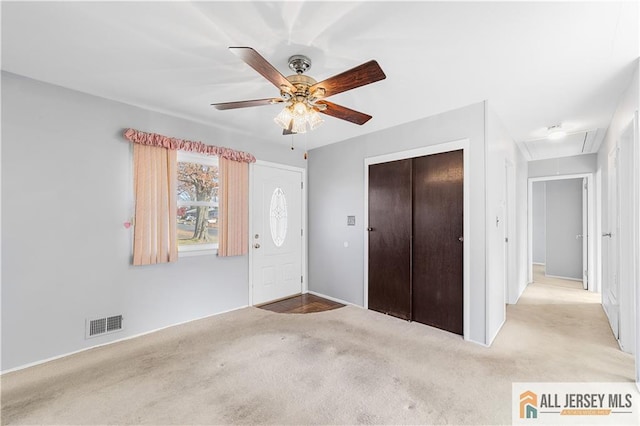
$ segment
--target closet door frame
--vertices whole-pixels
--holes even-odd
[[[470,255],[471,251],[470,230],[470,194],[469,187],[470,181],[469,138],[454,141],[431,145],[410,150],[364,158],[364,218],[363,223],[364,245],[364,263],[363,268],[364,272],[363,289],[364,308],[368,310],[368,291],[369,279],[368,274],[369,252],[369,237],[367,229],[369,225],[369,169],[370,165],[453,151],[463,150],[463,238],[464,242],[463,249],[463,338],[469,341],[470,327]]]

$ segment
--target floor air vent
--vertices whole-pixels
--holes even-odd
[[[106,317],[91,319],[87,319],[86,324],[86,338],[90,338],[119,331],[123,328],[123,315],[119,315],[115,316]]]

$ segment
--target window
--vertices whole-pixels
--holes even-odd
[[[177,162],[177,229],[178,252],[182,254],[213,254],[218,247],[219,236],[218,229],[218,203],[219,177],[218,158],[216,157],[178,151]]]

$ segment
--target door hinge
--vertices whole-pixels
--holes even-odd
[[[304,184],[305,183],[301,182],[301,189],[304,189]]]
[[[303,283],[303,277],[301,274],[301,283]]]
[[[301,236],[303,236],[303,229],[301,229]]]

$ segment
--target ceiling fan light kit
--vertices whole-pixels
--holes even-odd
[[[320,113],[361,125],[367,122],[372,116],[323,100],[330,96],[384,79],[386,76],[376,61],[373,60],[325,80],[319,83],[311,77],[302,74],[311,68],[311,60],[303,55],[293,55],[288,60],[289,68],[297,74],[285,77],[267,61],[253,49],[249,47],[230,47],[229,49],[273,84],[280,90],[280,98],[220,103],[212,104],[216,109],[223,110],[281,103],[285,103],[283,110],[274,118],[274,122],[282,128],[285,135],[289,134],[306,133],[307,129],[314,130],[324,122]]]
[[[286,104],[282,111],[274,118],[275,123],[279,125],[287,134],[291,134],[306,133],[308,124],[309,129],[314,130],[325,121],[319,115],[318,111],[326,109],[326,105],[316,104],[317,100],[324,95],[325,89],[318,87],[311,93],[309,88],[316,85],[317,81],[311,77],[301,74],[311,67],[311,60],[303,55],[294,55],[289,58],[289,68],[297,73],[285,78],[295,87],[295,91],[291,90],[290,86],[284,85],[280,85],[281,93],[281,97]]]

